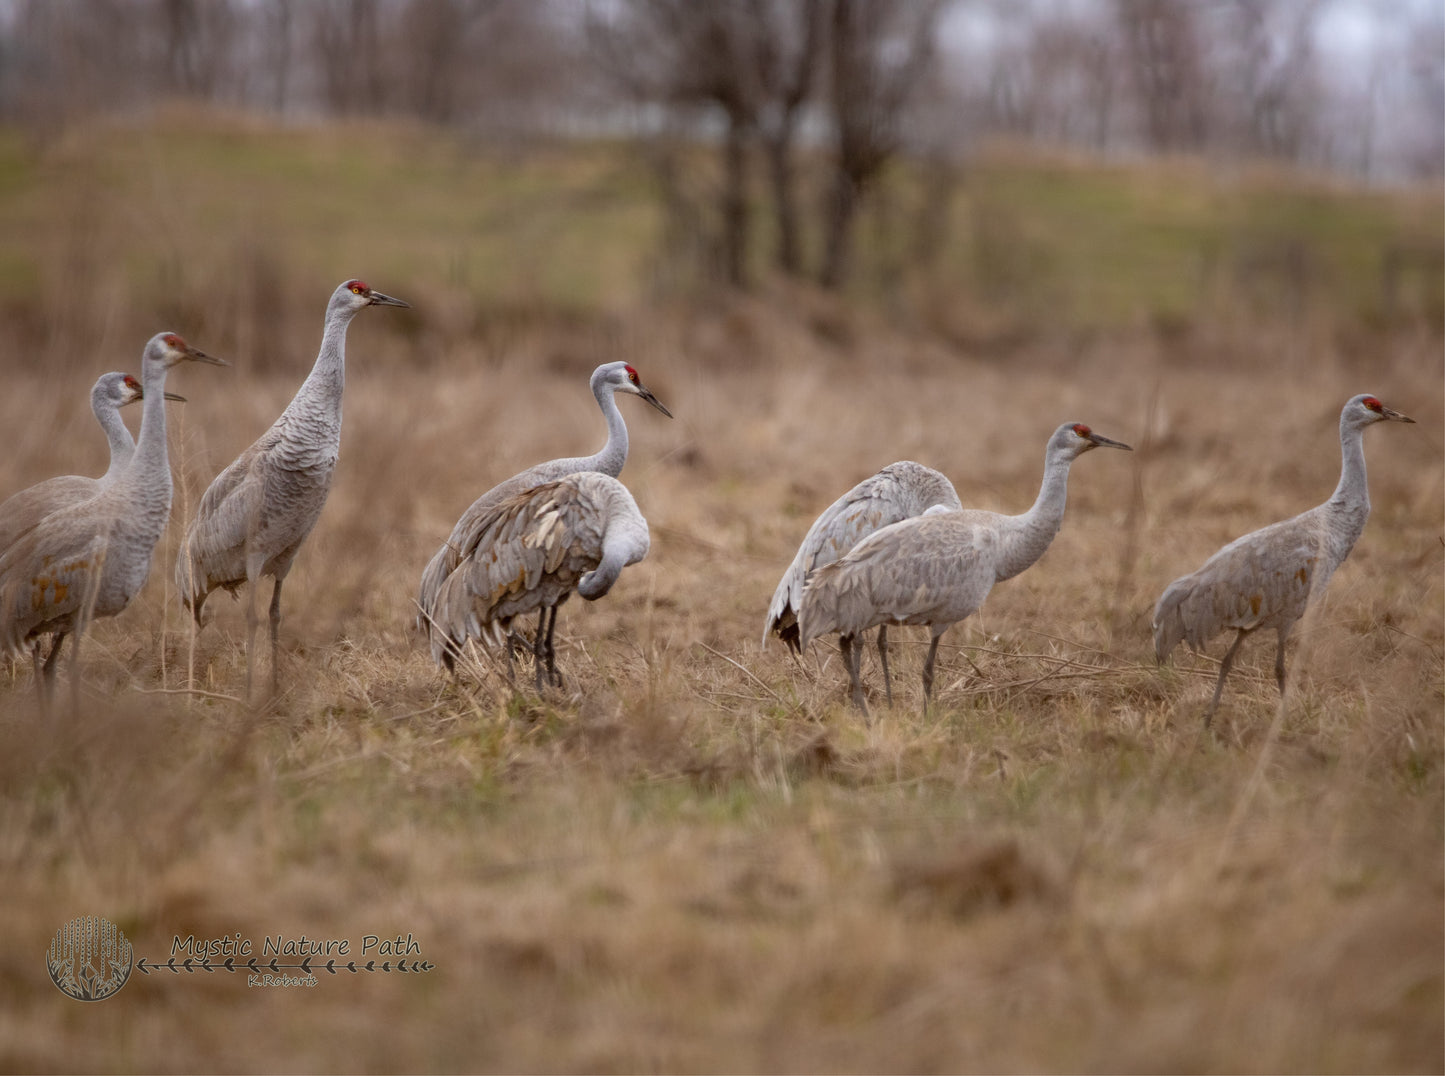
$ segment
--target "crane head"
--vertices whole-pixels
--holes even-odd
[[[1084,423],[1066,423],[1057,430],[1050,444],[1068,453],[1070,458],[1074,458],[1097,447],[1108,447],[1131,451],[1131,446],[1096,433]]]
[[[1396,421],[1406,423],[1415,423],[1413,419],[1384,405],[1377,397],[1369,394],[1362,394],[1347,401],[1341,421],[1351,421],[1355,425],[1362,426],[1381,421]]]
[[[144,354],[145,363],[158,362],[168,368],[185,361],[195,361],[224,366],[231,365],[225,360],[211,356],[191,346],[180,336],[172,332],[163,332],[155,335],[147,344]]]
[[[359,279],[352,279],[339,286],[333,296],[333,305],[340,303],[343,309],[348,310],[353,313],[369,305],[388,305],[409,308],[410,304],[400,299],[375,291],[366,282]]]
[[[144,393],[140,381],[131,375],[118,373],[105,376],[113,380],[109,386],[111,390],[110,394],[115,406],[121,407],[143,399]],[[165,391],[164,397],[169,400],[185,402],[185,396]]]
[[[626,362],[618,361],[601,365],[593,372],[591,383],[595,394],[606,387],[612,390],[638,395],[666,416],[672,418],[672,414],[641,381],[638,372]]]

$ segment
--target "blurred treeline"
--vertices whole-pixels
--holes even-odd
[[[345,245],[334,208],[363,195],[402,217],[383,237],[364,213],[347,218],[375,270],[414,271],[481,312],[535,305],[588,309],[664,291],[692,296],[777,288],[841,294],[978,348],[1006,348],[1044,322],[1089,331],[1142,324],[1167,335],[1187,335],[1204,321],[1299,323],[1327,313],[1332,330],[1367,334],[1404,325],[1438,333],[1443,315],[1438,181],[1445,166],[1445,14],[1437,3],[1360,0],[450,0],[0,0],[0,118],[13,134],[0,163],[0,223],[13,219],[17,241],[0,259],[5,306],[118,264],[177,314],[212,303],[174,233],[227,252],[222,280],[251,279],[260,304],[283,301],[299,260]],[[166,240],[109,218],[154,199]],[[165,165],[112,133],[166,129]],[[31,343],[64,320],[59,310],[31,320]],[[202,106],[177,126],[175,104]]]

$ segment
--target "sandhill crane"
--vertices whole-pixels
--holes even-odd
[[[1156,604],[1152,622],[1157,661],[1164,662],[1183,639],[1196,652],[1221,631],[1233,630],[1237,633],[1222,662],[1213,697],[1204,717],[1205,728],[1209,727],[1238,647],[1247,635],[1261,628],[1273,628],[1277,635],[1275,675],[1283,699],[1285,688],[1285,646],[1290,633],[1311,602],[1322,597],[1335,570],[1345,560],[1365,526],[1370,510],[1363,446],[1363,428],[1380,421],[1414,423],[1412,419],[1383,405],[1375,396],[1364,394],[1351,398],[1342,409],[1339,425],[1342,456],[1341,476],[1333,495],[1324,503],[1292,518],[1244,535],[1220,549],[1197,570],[1170,583]]]
[[[616,361],[597,366],[590,378],[590,386],[607,424],[607,439],[602,449],[590,456],[555,459],[532,467],[492,487],[475,500],[456,523],[448,539],[438,550],[424,569],[419,586],[417,628],[430,634],[427,621],[432,617],[438,594],[448,577],[456,571],[467,551],[474,549],[481,520],[488,519],[490,510],[506,498],[546,482],[574,473],[597,472],[616,478],[625,464],[629,445],[626,424],[615,400],[617,392],[637,395],[671,419],[672,414],[642,383],[637,371],[626,362]]]
[[[839,559],[865,537],[887,525],[923,514],[929,508],[960,509],[962,505],[951,482],[941,472],[912,461],[898,461],[863,480],[825,509],[810,527],[793,560],[777,586],[768,611],[762,640],[765,647],[769,634],[776,634],[795,652],[799,651],[797,613],[806,583],[814,571]],[[892,702],[885,623],[879,625],[877,645],[883,669],[888,702]]]
[[[172,487],[167,451],[164,384],[168,368],[186,360],[228,365],[194,348],[174,333],[160,333],[147,342],[142,361],[143,409],[140,433],[130,464],[92,497],[53,510],[24,534],[0,558],[0,653],[15,654],[43,633],[57,634],[56,650],[67,632],[76,636],[71,655],[73,696],[77,707],[79,639],[91,619],[119,614],[148,577],[152,553],[169,517]],[[38,685],[43,705],[47,690],[42,680]]]
[[[142,384],[129,373],[112,372],[101,375],[91,390],[91,409],[109,442],[110,460],[107,472],[99,479],[76,475],[56,476],[16,493],[0,505],[0,555],[9,549],[21,535],[32,528],[51,512],[94,496],[113,481],[128,465],[134,453],[135,444],[119,413],[120,408],[143,398]],[[46,671],[52,668],[64,639],[63,633],[55,639],[45,663]],[[34,655],[38,676],[41,671],[38,658],[40,639],[36,637]],[[184,397],[167,392],[164,398],[184,402]]]
[[[408,303],[374,290],[361,280],[350,280],[338,286],[328,301],[321,347],[310,374],[276,422],[210,483],[188,528],[174,572],[180,598],[200,627],[203,603],[214,588],[226,588],[234,597],[241,585],[248,583],[246,696],[251,697],[254,639],[258,620],[255,607],[255,586],[264,575],[275,578],[269,613],[273,695],[277,685],[277,642],[282,584],[300,547],[315,525],[328,496],[339,451],[342,416],[346,331],[355,314],[373,305],[408,307]]]
[[[437,663],[452,672],[457,654],[468,638],[500,644],[515,617],[541,610],[533,647],[537,690],[543,690],[544,663],[548,680],[558,684],[553,645],[557,608],[575,590],[590,601],[607,594],[623,568],[645,558],[650,542],[647,524],[629,491],[616,478],[586,470],[546,482],[499,502],[477,519],[472,544],[460,550],[461,562],[445,579],[436,597],[428,624],[432,656]],[[507,646],[510,672],[512,650]]]
[[[1130,450],[1129,446],[1097,434],[1084,424],[1063,423],[1048,440],[1042,489],[1030,510],[1014,517],[981,510],[930,511],[921,516],[894,523],[871,534],[836,562],[816,570],[804,591],[798,617],[800,650],[822,634],[838,631],[851,682],[853,703],[867,714],[860,678],[861,645],[856,636],[873,626],[886,623],[930,625],[932,639],[923,670],[924,708],[931,694],[935,656],[940,637],[953,624],[976,612],[993,586],[1024,571],[1044,554],[1062,524],[1070,465],[1080,455],[1100,446]]]
[[[106,484],[112,481],[131,461],[135,445],[130,433],[119,415],[119,409],[143,398],[141,382],[128,373],[111,372],[101,376],[91,390],[91,408],[108,441],[110,456],[108,469],[100,479],[76,475],[56,476],[20,491],[0,504],[0,554],[8,549],[19,536],[57,508],[94,496]],[[165,399],[183,401],[184,397],[166,392]]]

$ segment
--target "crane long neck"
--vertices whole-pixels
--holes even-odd
[[[312,369],[293,401],[292,407],[335,409],[339,411],[345,380],[345,343],[347,330],[354,312],[342,309],[328,311],[320,350]]]
[[[1343,518],[1345,529],[1353,531],[1355,539],[1362,532],[1370,510],[1365,459],[1363,449],[1363,427],[1346,424],[1342,418],[1341,431],[1342,467],[1339,482],[1327,505],[1331,512]]]
[[[602,449],[589,459],[590,465],[586,469],[600,472],[615,478],[619,475],[626,461],[629,445],[627,429],[622,415],[615,401],[615,389],[611,384],[603,383],[594,388],[595,396],[606,421],[608,433],[607,440]]]
[[[103,480],[111,480],[126,468],[134,454],[135,443],[116,406],[108,400],[93,400],[93,411],[107,438],[109,444],[110,458],[108,467]]]
[[[1044,554],[1061,527],[1066,503],[1067,487],[1071,458],[1051,453],[1047,458],[1041,489],[1033,506],[1026,513],[1008,518],[1011,525],[1003,530],[1000,553],[996,566],[996,582],[1009,579],[1028,568]]]
[[[126,469],[124,478],[143,503],[143,511],[168,514],[172,489],[171,473],[169,468],[164,390],[168,367],[163,360],[146,358],[142,372],[143,408],[139,436],[136,442],[132,463]]]

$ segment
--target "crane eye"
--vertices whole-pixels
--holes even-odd
[[[639,381],[639,377],[635,369],[629,365],[625,368],[628,378],[633,384],[637,384]]]
[[[1377,398],[1371,396],[1365,398],[1362,402],[1365,407],[1375,412],[1382,412],[1383,406]]]
[[[359,281],[354,281],[349,285],[349,289],[353,294],[361,295],[365,293],[366,289],[366,285]]]
[[[138,382],[132,376],[126,376],[124,379],[125,386],[130,389],[136,389],[140,387]]]
[[[169,334],[164,338],[164,342],[171,348],[183,348],[185,345],[183,340],[178,336],[174,334]]]
[[[1076,435],[1087,438],[1091,434],[1091,430],[1087,425],[1081,424],[1075,424],[1072,428]]]

